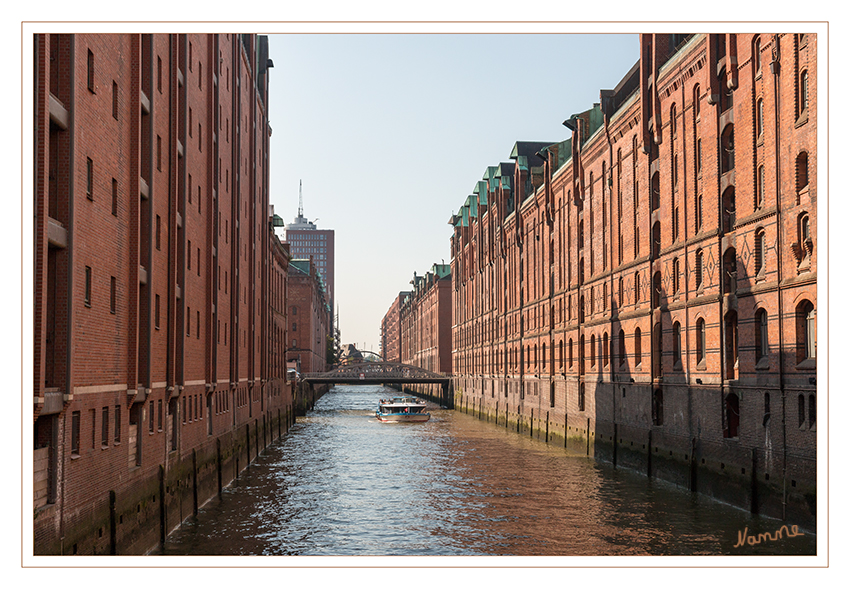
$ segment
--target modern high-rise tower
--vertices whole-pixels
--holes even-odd
[[[299,182],[299,205],[298,214],[293,223],[285,225],[284,240],[290,244],[290,252],[293,260],[302,259],[312,259],[325,284],[327,297],[330,308],[334,308],[335,301],[334,292],[334,261],[335,257],[334,230],[330,229],[318,229],[314,221],[309,221],[303,214],[303,200],[301,196],[301,186]]]

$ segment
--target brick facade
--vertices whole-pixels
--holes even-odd
[[[63,34],[35,36],[35,177],[34,552],[41,554],[139,553],[153,548],[169,531],[231,479],[291,419],[292,391],[272,362],[286,336],[271,340],[272,310],[285,313],[286,305],[269,297],[286,266],[270,271],[273,235],[268,220],[268,39],[252,35]]]
[[[289,338],[286,356],[288,361],[295,361],[301,373],[318,373],[327,371],[327,352],[328,338],[332,333],[332,315],[323,282],[312,259],[303,260],[291,260],[288,275],[288,299],[290,324],[289,329]]]
[[[452,223],[453,352],[456,406],[546,439],[767,514],[786,517],[813,528],[815,511],[816,401],[817,36],[811,34],[640,35],[641,59],[613,90],[601,90],[599,103],[567,120],[572,136],[561,142],[515,144],[510,161],[489,168]]]
[[[399,293],[382,320],[381,329],[381,353],[384,360],[388,362],[401,363],[401,330],[400,313],[402,302],[412,293],[404,291]]]

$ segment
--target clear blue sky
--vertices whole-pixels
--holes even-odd
[[[270,36],[270,56],[274,63],[270,78],[271,168],[271,200],[277,214],[290,223],[297,214],[299,180],[303,181],[304,214],[322,229],[335,229],[336,249],[335,293],[339,314],[342,341],[378,351],[381,320],[398,293],[409,288],[413,273],[424,274],[435,263],[450,263],[450,215],[458,210],[488,167],[508,160],[515,141],[561,141],[570,136],[561,121],[598,103],[600,89],[614,88],[638,58],[638,35],[515,34],[503,35],[298,34]]]

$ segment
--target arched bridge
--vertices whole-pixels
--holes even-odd
[[[393,385],[416,384],[437,384],[441,385],[443,405],[450,404],[449,388],[452,380],[449,376],[432,372],[422,368],[401,363],[385,362],[364,362],[355,364],[344,365],[325,373],[308,373],[304,375],[303,380],[307,385],[322,384],[353,384],[357,385],[378,384]]]

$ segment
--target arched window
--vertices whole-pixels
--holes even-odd
[[[696,251],[695,258],[695,280],[697,289],[702,288],[703,284],[703,253],[701,249]]]
[[[706,345],[705,322],[703,318],[697,319],[695,335],[696,339],[695,343],[695,347],[697,359],[697,363],[701,364],[705,362],[706,352]]]
[[[662,303],[662,276],[660,271],[654,272],[652,288],[653,306],[658,308]]]
[[[759,165],[757,171],[757,178],[756,199],[755,208],[762,208],[765,204],[765,169],[763,165]]]
[[[735,294],[737,287],[737,257],[735,248],[731,247],[728,248],[723,257],[723,280],[722,284],[724,294]]]
[[[620,366],[626,363],[626,332],[621,329],[620,334],[618,338],[616,338],[620,340]]]
[[[700,121],[700,85],[695,85],[693,93],[693,105],[695,121]]]
[[[660,206],[660,174],[657,172],[652,175],[651,181],[651,211],[657,210]]]
[[[733,310],[728,312],[725,317],[725,327],[724,331],[725,341],[726,378],[730,380],[736,379],[738,374],[738,325],[737,312]]]
[[[573,342],[572,338],[569,339],[568,348],[568,366],[571,370],[573,366]]]
[[[755,233],[754,257],[755,263],[755,271],[756,275],[763,276],[765,271],[765,232],[763,228],[758,228]]]
[[[814,360],[816,357],[816,340],[815,323],[816,313],[812,303],[807,300],[803,300],[798,305],[796,309],[796,325],[798,348],[797,354],[798,358],[798,363],[808,360]]]
[[[640,299],[640,275],[637,271],[634,276],[634,301],[637,306]]]
[[[634,347],[635,365],[638,366],[641,364],[641,359],[642,355],[641,348],[641,331],[639,327],[636,327],[634,334],[635,341],[634,343]]]
[[[798,218],[798,235],[797,242],[792,245],[794,253],[797,258],[797,263],[801,270],[807,268],[810,264],[810,259],[814,248],[814,244],[811,235],[811,229],[808,212],[803,211]]]
[[[799,95],[799,113],[802,117],[807,111],[809,98],[808,93],[808,74],[807,70],[803,70],[800,74]]]
[[[681,333],[681,326],[678,321],[673,323],[673,332],[674,354],[674,366],[681,366],[682,358]]]
[[[734,128],[734,124],[729,124],[724,129],[721,136],[721,173],[726,173],[734,170],[735,166]]]
[[[661,226],[660,221],[656,221],[653,225],[652,236],[652,248],[651,252],[652,256],[656,258],[660,256],[661,244]]]
[[[672,282],[673,290],[674,294],[679,292],[680,288],[680,271],[679,262],[678,258],[674,258],[672,262]]]
[[[760,38],[757,38],[754,43],[753,58],[753,62],[756,75],[760,74],[761,70],[761,59],[760,55],[761,49],[761,43]]]
[[[769,351],[768,328],[768,317],[766,309],[757,309],[755,316],[755,335],[756,361],[757,362],[768,357]]]
[[[606,368],[609,364],[609,340],[608,333],[604,331],[603,338],[603,342],[602,346],[603,350],[603,363]]]
[[[595,336],[596,335],[592,334],[590,340],[590,363],[591,367],[595,367],[596,349],[596,341]]]
[[[677,134],[677,111],[675,103],[670,107],[670,124],[671,138],[676,140]]]
[[[757,140],[761,141],[763,138],[764,126],[763,99],[759,98],[756,104],[756,124]]]
[[[736,209],[735,186],[730,186],[723,192],[722,203],[722,220],[723,226],[722,228],[724,232],[731,232],[734,228],[736,217]]]

